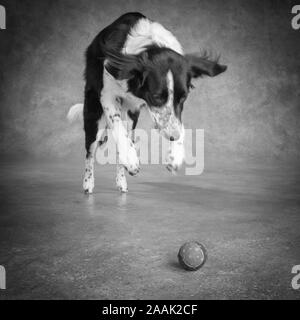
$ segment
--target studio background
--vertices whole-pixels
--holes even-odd
[[[84,51],[97,33],[125,12],[138,11],[168,28],[178,39],[186,52],[197,52],[204,48],[221,54],[221,62],[228,65],[228,71],[217,78],[204,78],[194,82],[195,87],[185,104],[183,117],[186,128],[199,128],[205,130],[205,149],[206,157],[252,160],[263,162],[298,162],[300,153],[300,134],[299,127],[300,105],[300,32],[291,28],[291,9],[295,1],[236,1],[197,0],[175,1],[143,1],[63,0],[59,1],[53,0],[11,0],[0,2],[5,6],[7,14],[7,29],[0,32],[1,47],[0,52],[0,101],[1,109],[0,132],[0,156],[59,159],[84,158],[84,135],[81,124],[69,125],[66,120],[66,113],[73,104],[83,101]],[[150,119],[146,113],[141,118],[138,127],[151,128]]]
[[[0,30],[0,264],[6,268],[7,290],[0,290],[0,299],[181,299],[299,299],[299,289],[292,288],[293,268],[300,264],[300,182],[300,129],[300,30],[292,30],[292,7],[300,1],[268,0],[181,0],[150,0],[105,1],[101,0],[0,0],[7,13],[7,30]],[[207,49],[221,55],[221,63],[228,65],[228,71],[214,78],[204,78],[194,82],[195,87],[185,104],[183,119],[186,128],[205,129],[205,151],[204,172],[200,175],[185,175],[184,167],[176,176],[158,165],[143,165],[137,178],[128,176],[128,193],[120,193],[116,186],[116,165],[96,166],[94,194],[85,195],[82,189],[85,151],[83,123],[68,124],[65,116],[72,105],[83,101],[84,79],[84,51],[98,32],[124,13],[137,10],[172,31],[187,53]],[[209,257],[201,269],[195,272],[187,272],[179,265],[177,254],[181,246],[188,241],[201,242],[207,251]],[[149,129],[152,125],[147,113],[143,113],[137,127]]]

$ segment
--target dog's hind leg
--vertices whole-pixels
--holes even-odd
[[[90,89],[85,91],[84,112],[84,119],[85,141],[86,153],[85,168],[83,180],[83,189],[85,193],[90,194],[93,192],[94,186],[94,165],[95,153],[97,149],[98,145],[98,139],[100,139],[98,132],[98,123],[101,118],[103,114],[102,106],[100,102],[98,93],[94,90]]]
[[[117,165],[116,180],[116,185],[117,187],[120,192],[124,193],[128,192],[128,189],[126,175],[126,170],[124,166],[118,163]]]

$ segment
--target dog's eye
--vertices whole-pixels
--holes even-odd
[[[193,90],[195,88],[193,84],[190,83],[188,86],[189,91],[190,90]]]

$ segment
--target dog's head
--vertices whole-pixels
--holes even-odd
[[[114,52],[107,52],[108,62],[105,67],[118,80],[128,79],[128,91],[134,95],[146,101],[151,115],[156,127],[167,139],[176,140],[181,136],[183,129],[181,118],[184,103],[192,86],[191,82],[193,78],[201,77],[205,75],[213,77],[225,71],[227,67],[218,63],[218,59],[210,59],[208,55],[181,55],[170,49],[156,46],[151,46],[138,55],[125,55]]]

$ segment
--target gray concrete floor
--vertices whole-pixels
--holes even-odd
[[[58,163],[1,163],[0,244],[0,264],[5,266],[7,274],[7,290],[0,290],[0,299],[86,299],[275,299],[284,298],[300,299],[300,291],[291,289],[292,266],[300,263],[300,174],[292,169],[241,166],[209,168],[200,176],[172,176],[161,166],[145,166],[138,177],[128,177],[130,193],[121,195],[114,188],[114,166],[97,167],[95,193],[91,196],[84,195],[81,190],[82,163],[76,160],[74,164]],[[180,246],[188,240],[198,240],[206,246],[209,257],[203,268],[195,272],[189,272],[180,268],[177,262],[177,253]]]

